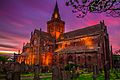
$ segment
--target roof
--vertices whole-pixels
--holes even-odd
[[[102,29],[101,24],[95,24],[97,25],[90,26],[85,28],[79,29],[72,31],[64,33],[61,35],[60,34],[61,38],[63,35],[64,39],[73,38],[77,36],[80,36],[92,34],[98,32],[100,32]]]
[[[92,49],[81,48],[80,46],[69,46],[71,47],[61,48],[56,50],[55,52],[62,53],[72,53],[85,52],[94,52],[98,50],[96,48]]]
[[[30,43],[28,43],[24,46],[22,47],[26,48],[29,48],[30,47]]]
[[[53,37],[51,36],[52,35],[46,32],[35,29],[35,33],[37,33],[37,35],[42,37],[43,40],[45,38],[51,41],[52,39],[53,41]]]
[[[24,52],[20,55],[23,56],[27,56],[29,54],[25,52]]]

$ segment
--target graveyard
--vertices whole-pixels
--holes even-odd
[[[87,68],[83,69],[76,70],[75,68],[75,70],[73,69],[74,67],[73,68],[69,68],[69,70],[65,70],[67,69],[65,68],[61,70],[56,66],[54,66],[54,70],[53,68],[52,72],[40,72],[37,68],[37,66],[34,66],[36,70],[33,71],[24,69],[28,67],[24,67],[27,65],[22,66],[24,65],[21,66],[20,64],[16,63],[14,63],[14,66],[12,61],[11,65],[8,65],[8,61],[6,65],[5,63],[4,67],[2,63],[0,65],[0,80],[105,80],[104,71],[105,70],[98,71],[100,70],[95,69],[95,70],[91,72],[90,71],[89,72]],[[120,69],[116,69],[114,68],[110,70],[110,80],[119,80],[120,78]],[[12,77],[13,76],[15,77]]]
[[[62,0],[0,0],[0,80],[120,80],[120,35],[118,35],[120,31],[120,0]]]

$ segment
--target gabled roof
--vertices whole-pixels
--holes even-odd
[[[97,24],[97,25],[90,26],[85,28],[79,29],[72,31],[64,33],[61,35],[60,34],[61,38],[63,35],[64,39],[73,38],[77,36],[80,36],[93,34],[97,32],[100,32],[102,29],[101,24]]]
[[[29,48],[30,47],[30,43],[26,43],[26,45],[22,47],[26,48]]]
[[[53,38],[52,38],[51,34],[50,34],[46,32],[35,29],[35,31],[33,32],[37,33],[37,35],[42,37],[42,39],[46,38],[47,39],[51,41],[52,41]]]
[[[58,49],[54,52],[63,53],[73,53],[86,52],[93,52],[97,51],[97,48],[90,49],[88,48],[81,48],[81,46],[69,46],[71,47],[62,48],[64,49],[60,48]]]

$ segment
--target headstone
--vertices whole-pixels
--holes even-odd
[[[97,66],[95,64],[93,67],[93,80],[96,80],[97,76]]]
[[[6,66],[8,66],[6,74],[6,80],[13,80],[12,75],[13,77],[13,71],[11,69],[11,63],[10,63]]]
[[[66,71],[66,76],[67,74],[66,80],[71,80],[72,75],[71,75],[70,71]]]
[[[27,72],[26,71],[26,67],[25,62],[22,62],[21,65],[21,73]]]
[[[20,80],[20,75],[21,71],[20,64],[17,62],[15,62],[14,65],[13,76],[12,75],[13,79],[14,80]]]
[[[34,68],[34,76],[33,80],[40,80],[39,75],[39,65],[35,65]]]
[[[0,74],[3,70],[3,65],[1,60],[0,63]]]
[[[60,80],[59,73],[59,69],[55,64],[52,68],[52,80]]]
[[[7,73],[6,80],[13,80],[13,76],[12,78],[13,74],[12,71],[7,71]]]

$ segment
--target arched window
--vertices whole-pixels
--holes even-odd
[[[68,57],[68,62],[71,61],[72,62],[73,61],[73,57],[71,55],[69,56]]]
[[[78,56],[78,61],[80,61],[80,56]]]
[[[61,64],[65,62],[64,61],[63,57],[60,57],[59,61]]]
[[[88,60],[91,61],[91,56],[88,56]]]

